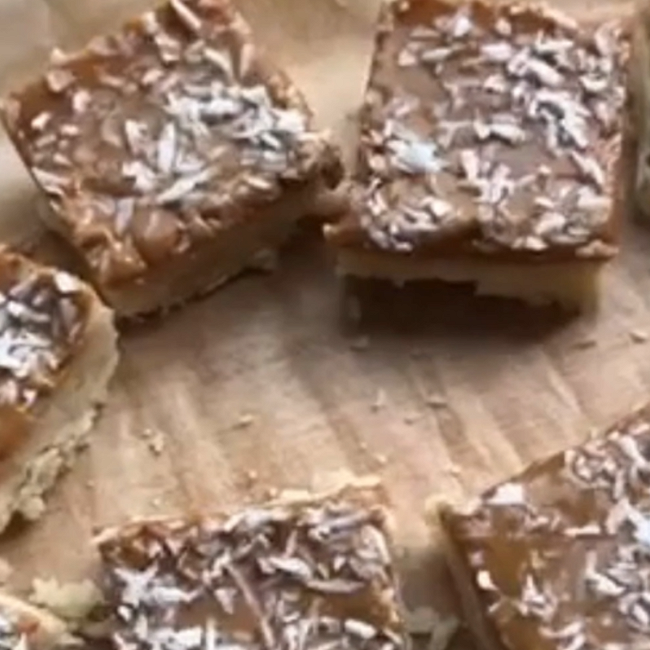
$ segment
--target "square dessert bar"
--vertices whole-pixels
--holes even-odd
[[[463,510],[443,509],[442,516],[450,562],[471,625],[482,648],[520,650],[618,650],[648,647],[650,627],[650,407],[614,426],[602,439],[593,440],[530,467],[519,476],[486,492],[476,503]]]
[[[313,131],[311,115],[298,89],[256,49],[247,24],[226,0],[169,0],[166,4],[125,25],[120,32],[93,40],[81,53],[61,58],[37,81],[10,95],[4,103],[4,119],[8,132],[33,177],[47,195],[52,210],[48,222],[80,252],[96,287],[118,314],[128,316],[154,311],[208,291],[248,266],[259,265],[262,256],[285,242],[297,220],[310,210],[318,193],[339,183],[342,171],[337,153],[324,134]]]
[[[598,271],[617,251],[617,220],[613,202],[620,145],[620,111],[624,101],[624,43],[617,27],[608,24],[589,30],[554,12],[531,5],[416,0],[387,3],[381,18],[371,72],[362,111],[357,177],[352,208],[338,223],[326,226],[326,236],[336,254],[341,274],[404,281],[424,279],[474,283],[478,292],[514,296],[533,301],[589,302],[595,297]]]
[[[119,623],[114,642],[119,649],[171,648],[192,649],[335,650],[339,648],[394,650],[405,648],[405,638],[398,613],[398,599],[389,550],[385,513],[373,490],[354,487],[323,497],[309,497],[246,508],[231,516],[196,519],[141,522],[101,533],[97,540],[103,561],[105,597]]]
[[[0,250],[0,532],[6,528],[15,513],[27,519],[37,518],[43,511],[43,497],[53,486],[57,478],[72,462],[76,453],[83,445],[94,420],[96,408],[106,397],[108,382],[117,364],[116,338],[111,311],[106,308],[91,288],[65,272],[41,266],[6,250]]]

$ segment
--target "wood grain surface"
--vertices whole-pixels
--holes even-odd
[[[93,528],[146,514],[217,509],[262,497],[270,487],[302,487],[321,484],[344,472],[381,474],[395,507],[406,601],[412,606],[431,605],[445,611],[455,606],[443,562],[428,537],[421,511],[429,494],[461,500],[522,468],[527,463],[578,441],[650,398],[650,233],[628,226],[623,253],[605,276],[603,307],[597,316],[571,320],[549,311],[530,311],[513,303],[474,298],[462,289],[420,287],[400,292],[376,286],[358,288],[363,320],[355,324],[345,317],[351,301],[332,273],[331,263],[315,232],[304,232],[284,254],[279,271],[271,275],[251,275],[161,321],[124,330],[121,365],[92,444],[53,495],[48,514],[39,524],[15,530],[0,543],[0,553],[14,565],[13,583],[24,590],[35,575],[77,580],[94,571],[95,558],[88,542]],[[377,0],[241,0],[240,4],[259,34],[306,92],[322,124],[332,129],[347,149],[354,136],[354,112],[359,103],[370,54]],[[141,0],[1,0],[0,5],[0,84],[5,88],[38,67],[54,44],[71,47],[145,5]],[[0,144],[0,237],[7,239],[36,230],[36,192],[4,138]],[[569,0],[561,4],[577,15],[604,18],[629,15],[630,3]]]

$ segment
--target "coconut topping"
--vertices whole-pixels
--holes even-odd
[[[72,351],[83,337],[83,325],[87,309],[86,295],[80,281],[65,272],[39,267],[16,255],[5,252],[0,254],[0,406],[30,408],[41,394],[51,389],[57,376],[64,368]]]
[[[552,648],[586,650],[646,647],[650,628],[650,410],[645,410],[610,431],[607,435],[535,465],[513,480],[489,491],[470,512],[445,514],[444,523],[459,558],[469,569],[486,612],[506,648]]]
[[[159,647],[168,650],[214,649],[243,650],[250,648],[301,650],[333,650],[340,647],[388,650],[404,647],[397,615],[396,593],[381,511],[338,498],[304,504],[251,507],[225,519],[190,522],[156,522],[140,524],[103,534],[99,543],[104,562],[105,588],[121,627],[116,636],[117,647],[127,649]]]
[[[120,33],[96,39],[83,52],[54,66],[40,82],[8,98],[4,115],[16,145],[77,246],[81,247],[93,270],[107,281],[134,278],[171,255],[187,253],[196,243],[215,236],[250,208],[276,200],[285,184],[305,182],[317,177],[327,139],[311,129],[309,116],[301,97],[285,76],[259,57],[246,24],[227,2],[220,0],[170,0],[166,5],[128,24]]]
[[[624,99],[624,61],[627,50],[618,25],[606,24],[589,32],[538,9],[511,5],[491,6],[479,2],[460,6],[440,0],[396,3],[387,13],[380,35],[363,111],[360,153],[359,224],[369,243],[386,251],[409,252],[461,239],[464,252],[487,253],[503,250],[528,257],[562,249],[568,256],[612,255],[608,226],[612,208],[613,175],[620,142],[619,118]]]

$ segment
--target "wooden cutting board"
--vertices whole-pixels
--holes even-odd
[[[650,397],[650,233],[629,226],[622,256],[605,276],[603,306],[598,316],[568,321],[551,312],[532,312],[513,304],[474,298],[462,290],[421,288],[400,293],[371,288],[362,293],[366,317],[356,326],[343,316],[348,305],[317,236],[307,233],[288,250],[277,273],[247,277],[161,321],[123,331],[121,363],[109,401],[90,447],[53,495],[47,516],[38,524],[14,532],[0,544],[0,553],[14,565],[13,583],[25,589],[36,574],[70,581],[94,571],[94,555],[88,544],[93,528],[140,515],[216,509],[262,497],[270,487],[319,486],[344,472],[381,474],[395,506],[406,600],[412,606],[454,607],[443,562],[429,541],[421,513],[427,496],[435,493],[454,499],[470,496],[530,462],[585,438]],[[306,92],[322,124],[331,128],[346,145],[354,136],[354,112],[359,103],[369,61],[377,0],[241,0],[242,10]],[[0,85],[5,88],[36,68],[54,44],[71,47],[149,3],[137,0],[0,0]],[[37,231],[35,190],[5,139],[0,144],[0,239]],[[579,16],[611,18],[630,14],[630,3],[566,0],[561,5]]]

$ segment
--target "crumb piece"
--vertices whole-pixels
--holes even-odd
[[[377,394],[376,392],[375,398],[371,406],[372,411],[376,412],[384,408],[387,404],[387,396],[386,392],[382,389],[378,389]]]
[[[370,342],[369,337],[364,335],[365,336],[358,336],[355,340],[351,342],[350,347],[353,351],[360,352],[367,350],[370,346]]]
[[[580,350],[587,349],[591,348],[596,346],[597,340],[593,337],[587,337],[580,339],[575,342],[573,347]]]
[[[384,467],[388,464],[388,459],[386,455],[382,454],[376,454],[375,456],[375,460],[380,466]]]
[[[150,450],[154,455],[158,456],[162,454],[165,448],[165,441],[164,434],[159,431],[155,431],[157,432],[152,432],[150,436],[147,440],[147,444]]]
[[[441,395],[437,394],[430,394],[426,399],[426,405],[433,409],[438,409],[445,408],[448,404],[447,400]]]
[[[32,593],[29,598],[31,602],[48,610],[63,619],[70,621],[85,619],[90,612],[102,602],[101,592],[91,580],[85,580],[80,582],[60,583],[55,578],[45,579],[35,578],[32,584]]]
[[[162,506],[162,502],[161,498],[157,497],[155,497],[151,500],[151,504],[153,508],[158,509]]]
[[[255,420],[254,416],[250,414],[242,414],[238,419],[234,427],[236,429],[244,429],[248,428],[254,424]]]
[[[632,329],[629,333],[631,339],[633,343],[641,344],[647,342],[650,337],[648,333],[644,330],[638,329]]]
[[[460,476],[462,472],[460,468],[457,464],[453,463],[449,463],[451,464],[447,467],[447,472],[451,475],[455,477],[456,477]]]
[[[420,418],[419,414],[406,414],[403,419],[405,424],[410,426],[416,423]]]
[[[45,504],[44,499],[40,496],[35,494],[26,497],[22,502],[19,509],[20,514],[29,522],[37,521],[45,512]]]

